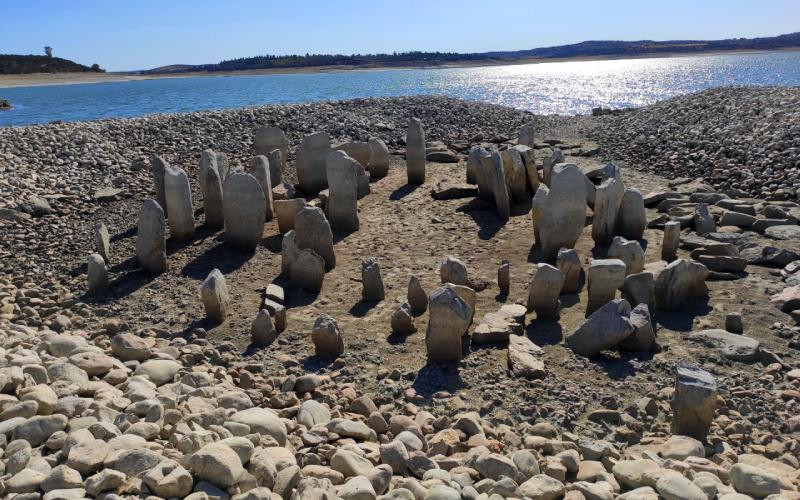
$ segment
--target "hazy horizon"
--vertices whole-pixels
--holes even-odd
[[[0,34],[0,53],[23,54],[43,54],[44,45],[53,46],[54,55],[88,65],[96,63],[108,71],[139,70],[174,64],[201,64],[242,57],[269,54],[342,53],[384,53],[413,51],[474,52],[528,49],[597,40],[650,40],[750,38],[776,35],[799,31],[800,3],[795,0],[768,0],[763,2],[708,0],[699,3],[687,0],[672,0],[654,4],[629,0],[610,1],[600,5],[590,0],[580,0],[559,5],[557,12],[542,2],[508,0],[500,7],[473,0],[431,2],[409,0],[401,4],[387,0],[323,2],[315,0],[305,2],[302,10],[284,3],[242,0],[221,5],[210,0],[162,2],[144,0],[134,4],[89,0],[73,3],[56,3],[43,0],[30,0],[4,6],[4,17],[9,20]]]

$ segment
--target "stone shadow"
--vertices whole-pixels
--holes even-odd
[[[478,233],[478,237],[483,240],[491,240],[507,222],[497,217],[494,206],[489,203],[485,200],[479,198],[475,198],[456,209],[457,212],[463,212],[470,216],[479,228]]]
[[[421,187],[421,185],[415,184],[407,184],[402,186],[391,193],[389,197],[390,201],[396,201],[401,200],[412,193],[416,190]]]
[[[254,255],[254,251],[247,251],[238,249],[224,242],[221,242],[196,257],[187,263],[181,271],[181,275],[200,280],[205,279],[210,271],[216,268],[220,270],[223,274],[227,274],[238,269]]]
[[[138,227],[134,225],[126,230],[111,236],[109,241],[113,243],[119,241],[130,238],[136,236],[138,231]]]
[[[376,307],[381,301],[371,301],[361,300],[352,306],[348,311],[348,313],[357,318],[361,318],[367,315],[369,311]]]
[[[301,361],[301,364],[306,372],[312,372],[316,373],[327,369],[339,360],[335,357],[321,356],[313,354],[308,356]]]
[[[275,234],[262,239],[262,240],[259,244],[260,246],[265,248],[271,252],[275,254],[281,254],[283,234]]]
[[[620,380],[636,375],[636,368],[630,363],[628,354],[610,351],[608,352],[602,352],[590,358],[593,363],[607,374],[611,379]]]
[[[455,362],[451,363],[428,363],[419,370],[415,379],[412,385],[418,395],[429,401],[434,394],[440,391],[446,391],[452,394],[457,392],[465,386],[464,382],[459,372],[459,363]]]
[[[564,339],[563,329],[558,318],[535,318],[525,327],[525,331],[528,338],[535,344],[539,346],[550,345],[555,345],[561,343]]]
[[[708,303],[709,299],[706,297],[702,299],[696,299],[689,302],[675,311],[668,311],[657,309],[655,315],[655,319],[658,324],[670,330],[681,332],[688,332],[692,331],[694,318],[708,315],[712,310]]]

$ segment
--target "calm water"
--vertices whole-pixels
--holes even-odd
[[[274,103],[302,102],[326,99],[413,95],[442,95],[501,104],[544,114],[583,114],[598,106],[612,107],[639,106],[677,95],[723,85],[800,85],[800,51],[786,52],[582,62],[548,63],[471,68],[429,69],[409,69],[378,71],[356,71],[316,74],[200,77],[0,89],[0,98],[9,99],[14,107],[11,111],[0,111],[0,126],[119,117],[130,117],[156,113],[232,108]]]

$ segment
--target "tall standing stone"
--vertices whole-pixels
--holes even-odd
[[[618,259],[593,259],[588,271],[587,278],[588,299],[587,303],[586,316],[590,316],[593,312],[614,299],[616,292],[624,283],[626,267],[624,262]]]
[[[207,317],[212,322],[217,323],[221,323],[225,321],[230,303],[230,298],[225,278],[219,269],[213,269],[202,283],[200,289],[200,293]]]
[[[676,377],[673,398],[671,403],[673,414],[671,430],[673,434],[690,436],[701,441],[705,441],[716,411],[718,391],[716,381],[710,373],[694,365],[680,361],[676,367]]]
[[[283,152],[279,149],[274,149],[267,154],[270,174],[270,179],[271,189],[279,185],[283,182],[282,175],[282,168],[285,168],[286,159]]]
[[[220,152],[214,152],[216,160],[217,167],[219,174],[221,182],[224,184],[230,174],[232,173],[228,156],[224,153]]]
[[[447,256],[440,265],[440,278],[442,284],[449,283],[456,285],[467,286],[469,282],[467,269],[465,264],[461,261],[453,256]]]
[[[330,153],[326,160],[327,175],[329,188],[327,211],[331,228],[346,231],[357,231],[359,226],[357,203],[358,197],[358,181],[360,165],[343,151],[337,150]]]
[[[143,204],[139,212],[136,245],[137,257],[141,265],[146,271],[156,274],[164,272],[167,268],[167,260],[165,246],[166,223],[163,209],[154,199],[148,199]]]
[[[322,312],[315,321],[311,335],[312,341],[315,347],[315,353],[317,356],[330,357],[337,357],[344,353],[344,345],[339,326],[334,318]]]
[[[559,304],[559,297],[565,281],[565,275],[557,268],[548,264],[538,264],[537,268],[530,284],[527,306],[527,310],[536,312],[538,318],[550,318],[558,316]]]
[[[482,199],[489,201],[494,201],[494,196],[492,166],[493,165],[491,153],[485,149],[479,146],[474,146],[469,153],[467,161],[467,182],[470,182],[470,178],[474,178],[474,182],[478,187],[478,196]]]
[[[429,320],[426,333],[426,341],[427,357],[429,362],[446,362],[459,361],[462,357],[462,336],[469,326],[472,314],[470,306],[460,298],[452,287],[442,286],[432,292],[429,302]]]
[[[503,159],[499,152],[493,151],[490,159],[491,163],[490,180],[490,184],[492,188],[492,196],[494,200],[498,217],[503,220],[508,220],[510,217],[510,210],[511,206],[510,197],[503,166]]]
[[[294,227],[296,214],[307,205],[304,198],[294,198],[287,200],[274,200],[274,207],[280,233],[284,234],[293,229]]]
[[[622,260],[626,266],[626,275],[636,273],[643,272],[645,256],[644,251],[638,241],[634,240],[628,240],[620,236],[615,236],[612,241],[607,253],[608,258]]]
[[[552,171],[556,165],[567,162],[561,149],[557,148],[554,148],[550,156],[546,157],[543,161],[542,175],[544,184],[551,187]]]
[[[88,291],[89,295],[99,296],[105,294],[109,287],[109,277],[107,268],[103,258],[98,254],[96,253],[89,256],[87,264],[87,269]]]
[[[167,166],[164,175],[164,183],[167,209],[171,238],[177,241],[184,241],[191,240],[194,236],[194,218],[191,191],[188,178],[184,170],[176,167]]]
[[[646,213],[643,196],[637,189],[631,188],[626,188],[623,195],[622,200],[618,214],[618,231],[620,235],[629,240],[642,240],[647,223]]]
[[[263,126],[255,131],[254,138],[254,148],[256,156],[262,155],[269,156],[272,152],[276,150],[280,151],[281,159],[281,163],[274,166],[280,171],[287,170],[287,163],[289,151],[289,144],[285,134],[280,128],[272,126]]]
[[[516,145],[511,148],[519,152],[520,156],[523,161],[525,168],[527,180],[527,186],[531,193],[535,193],[541,183],[538,170],[538,165],[534,150],[528,146],[520,145]]]
[[[331,149],[330,139],[328,134],[324,132],[318,132],[305,136],[302,141],[297,153],[296,163],[298,182],[300,190],[306,193],[315,195],[328,187],[326,168],[326,157],[330,153]]]
[[[534,124],[526,124],[521,126],[518,133],[518,144],[527,146],[531,148],[535,148],[534,131]]]
[[[107,228],[103,221],[95,224],[93,232],[94,245],[96,251],[103,259],[106,263],[110,263],[110,236]]]
[[[580,287],[580,279],[582,268],[579,255],[576,250],[572,249],[560,248],[557,257],[556,266],[564,275],[564,283],[561,292],[563,294],[570,294],[578,292]]]
[[[268,221],[272,220],[274,216],[273,211],[273,198],[271,176],[271,168],[268,160],[266,156],[260,155],[253,158],[250,163],[250,169],[252,174],[256,179],[260,185],[265,196],[265,220]]]
[[[419,315],[425,312],[428,306],[428,296],[421,284],[417,276],[412,275],[409,279],[407,290],[407,299],[412,311],[413,315]]]
[[[510,291],[510,264],[507,260],[503,260],[501,264],[498,269],[498,285],[501,296],[508,296]]]
[[[424,184],[426,175],[426,156],[425,135],[423,130],[421,121],[416,118],[410,118],[406,138],[406,152],[407,176],[409,184]]]
[[[221,229],[224,225],[223,193],[222,186],[222,179],[219,171],[216,154],[210,150],[206,150],[201,153],[199,176],[204,205],[205,223],[207,227],[214,230]]]
[[[380,178],[385,177],[388,173],[390,158],[389,151],[384,141],[376,137],[370,137],[368,140],[370,150],[369,171],[371,178]]]
[[[382,301],[385,297],[385,291],[378,260],[374,257],[370,257],[362,260],[362,299],[365,301]]]
[[[705,203],[698,203],[695,209],[693,217],[694,226],[697,233],[701,235],[716,232],[717,228],[716,223],[707,206]]]
[[[509,148],[500,153],[503,161],[503,168],[507,187],[512,199],[516,203],[522,203],[529,199],[527,191],[527,171],[519,150],[513,148]]]
[[[609,178],[602,182],[596,191],[594,207],[594,215],[592,229],[592,237],[596,244],[603,245],[610,244],[617,231],[618,214],[622,201],[624,190],[622,182],[615,178]]]
[[[165,219],[167,215],[167,209],[165,187],[165,172],[168,165],[164,159],[157,155],[153,155],[150,159],[150,168],[153,178],[155,193],[155,201],[163,208]]]
[[[680,221],[670,221],[665,224],[664,228],[661,251],[661,259],[669,262],[677,259],[677,252],[680,242]]]
[[[366,169],[368,169],[370,165],[371,155],[371,149],[368,142],[356,141],[348,141],[334,146],[333,150],[340,150],[344,152],[350,157],[356,161]]]
[[[252,175],[242,172],[238,172],[229,176],[224,185],[224,213],[227,241],[238,247],[247,250],[253,250],[260,242],[263,236],[264,218],[266,203],[264,193],[258,180]]]
[[[586,214],[586,189],[583,179],[583,174],[577,166],[570,164],[560,164],[553,169],[550,187],[543,185],[537,191],[533,201],[532,214],[536,241],[541,244],[542,253],[545,259],[555,259],[560,248],[573,248],[585,226]]]
[[[331,269],[335,267],[336,261],[333,244],[333,237],[330,225],[324,214],[320,208],[307,206],[302,209],[296,214],[294,231],[295,235],[295,241],[299,249],[311,249],[324,260],[326,269]]]

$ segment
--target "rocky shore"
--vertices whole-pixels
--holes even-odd
[[[797,89],[716,89],[629,112],[592,117],[542,117],[501,107],[437,97],[370,99],[0,129],[0,448],[0,493],[10,498],[225,498],[467,499],[527,498],[549,500],[800,498],[800,326],[800,227],[794,173],[798,166]],[[389,161],[355,200],[333,176],[329,190],[303,197],[307,215],[329,230],[332,265],[318,257],[320,229],[288,228],[277,201],[307,181],[298,165],[308,163],[308,135],[322,130],[354,158],[370,137],[385,142]],[[155,155],[186,173],[188,213],[171,212],[164,249],[167,271],[152,274],[142,269],[137,216],[145,200],[158,197]],[[273,158],[252,163],[257,128],[278,126],[288,138],[288,162],[279,175],[287,182],[223,214],[224,231],[210,228],[209,177],[270,180]],[[248,239],[233,239],[235,224],[273,197],[274,209],[252,251]],[[290,240],[297,242],[296,253],[320,260],[320,291],[306,290],[311,269],[285,274],[301,258],[286,250]],[[374,157],[368,148],[363,167],[343,152],[337,157],[339,176],[356,179]],[[467,323],[463,346],[443,348],[432,341],[454,329],[460,339]],[[573,250],[549,259],[542,253],[552,237]],[[568,171],[582,182],[560,182],[560,160],[578,165]],[[177,218],[191,218],[191,235],[178,242]],[[564,218],[564,199],[582,208],[577,217]],[[502,190],[485,182],[490,171],[505,179]],[[414,152],[414,183],[405,164],[410,149]],[[649,274],[650,298],[635,288]],[[225,200],[235,199],[233,182],[225,182]],[[575,241],[563,235],[578,223]],[[410,116],[420,119],[407,137]]]

